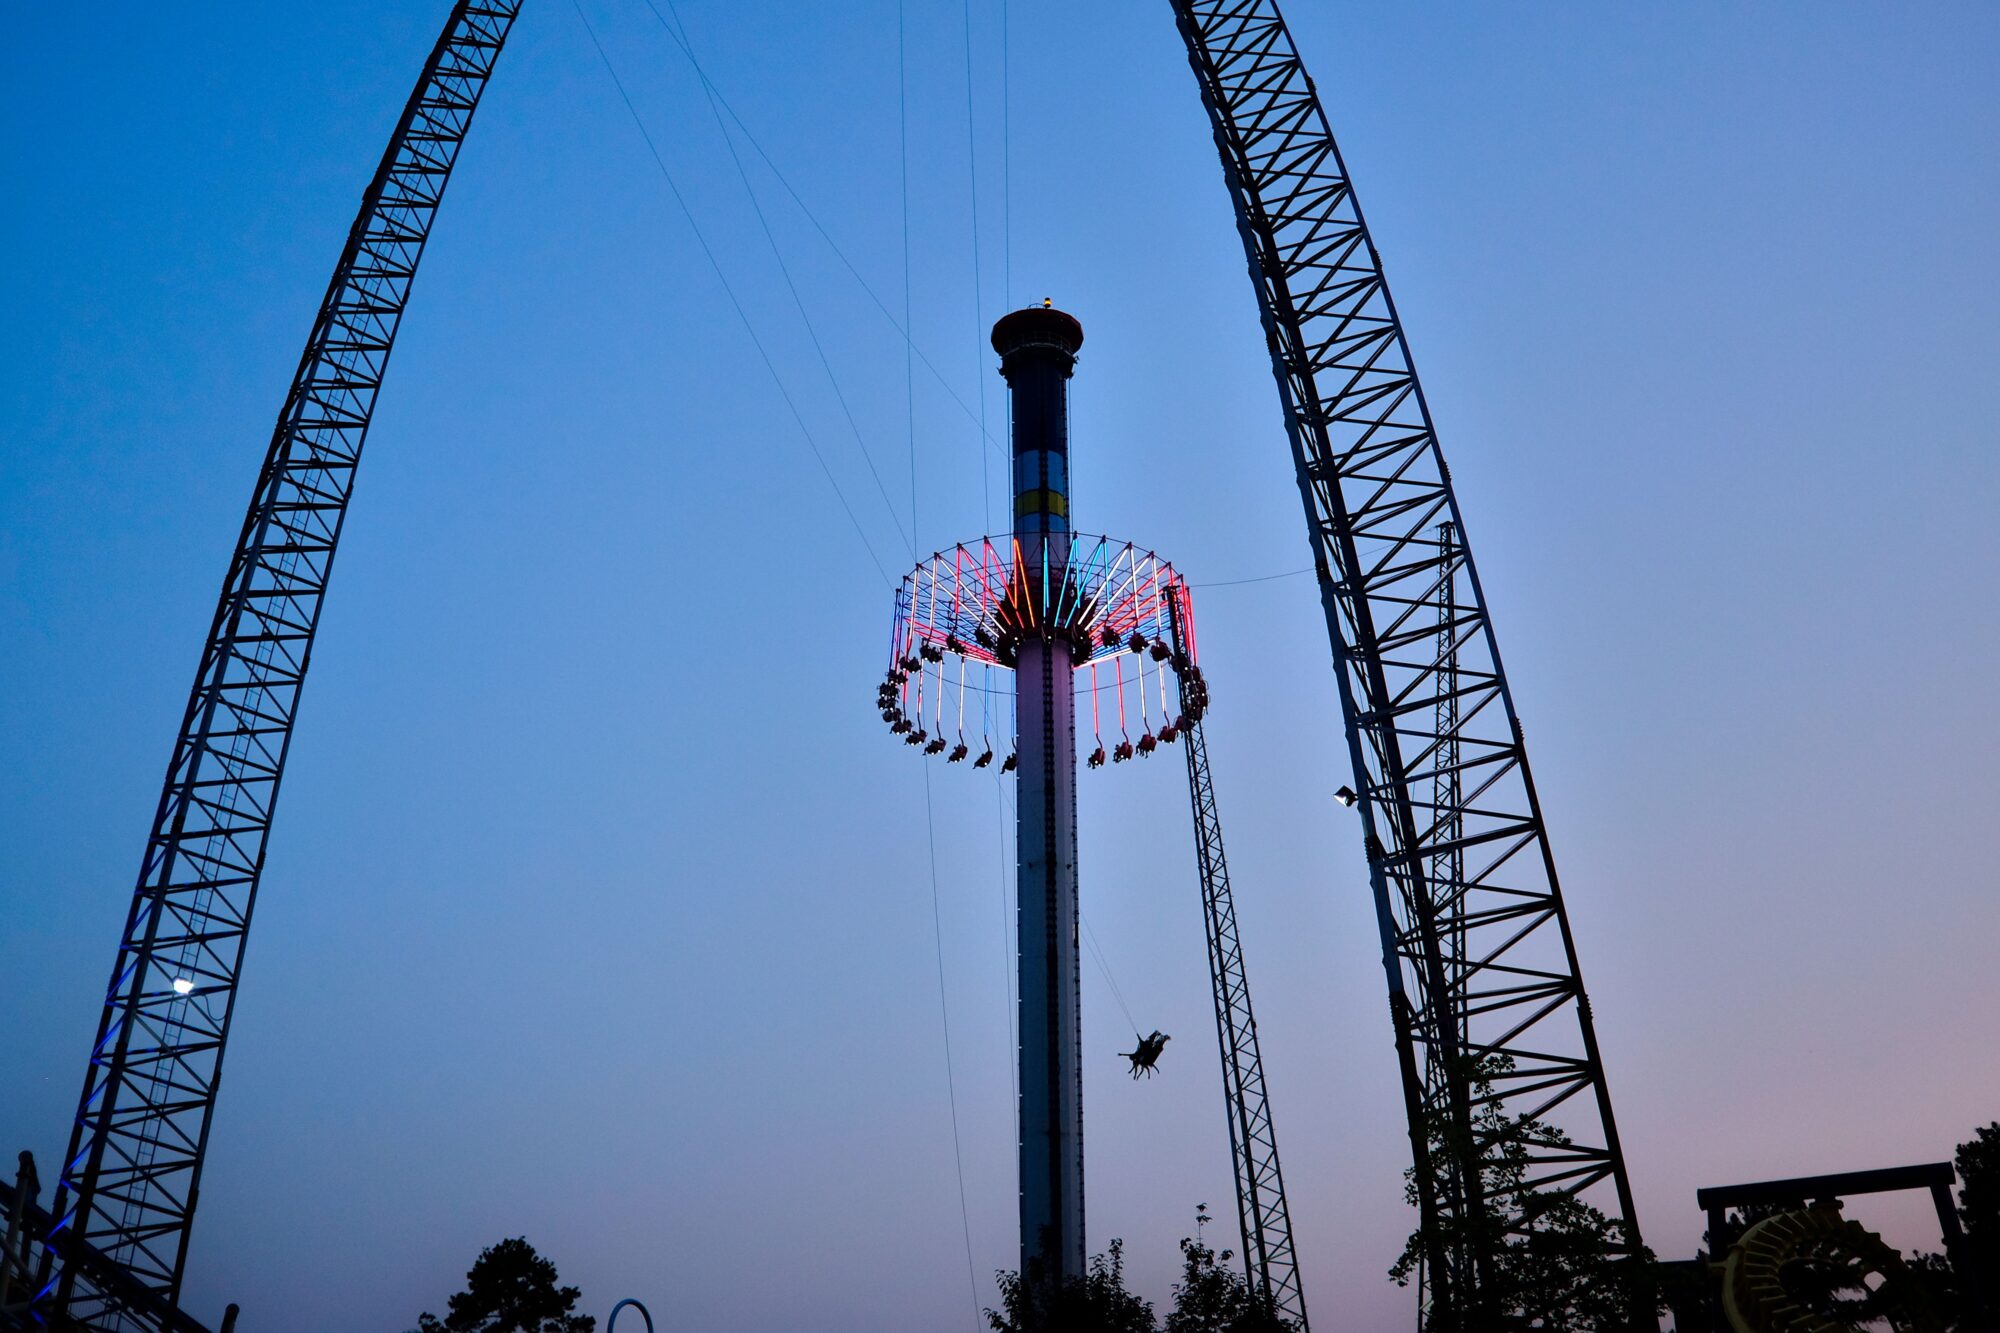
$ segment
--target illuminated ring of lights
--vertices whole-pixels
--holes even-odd
[[[889,729],[922,753],[958,762],[972,757],[963,722],[967,666],[1011,670],[1022,642],[1031,638],[1064,642],[1078,671],[1088,670],[1097,747],[1086,762],[1091,769],[1152,753],[1161,742],[1171,743],[1204,714],[1209,698],[1197,659],[1192,605],[1187,583],[1171,564],[1149,550],[1092,534],[1052,533],[990,537],[935,553],[907,575],[897,590],[888,669],[878,690],[878,706]],[[1100,689],[1116,688],[1120,741],[1107,748],[1096,715]],[[1134,741],[1126,723],[1127,660],[1131,660],[1142,734]],[[956,739],[948,739],[947,701],[955,697]],[[1099,663],[1111,666],[1114,685],[1096,684]],[[984,768],[994,757],[989,741],[971,767]],[[1170,703],[1166,677],[1170,671],[1176,679]],[[1154,693],[1158,697],[1158,728],[1152,722]],[[1001,765],[1003,773],[1016,765],[1011,753]]]

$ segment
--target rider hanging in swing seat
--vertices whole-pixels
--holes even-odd
[[[1143,1074],[1148,1078],[1152,1077],[1156,1064],[1171,1037],[1155,1029],[1150,1036],[1137,1037],[1137,1049],[1131,1052],[1120,1053],[1121,1057],[1131,1061],[1131,1077],[1136,1080]]]

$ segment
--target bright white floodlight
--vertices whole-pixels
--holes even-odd
[[[182,997],[191,993],[195,987],[195,983],[191,979],[184,977],[178,977],[173,980],[171,984],[173,990]]]
[[[1342,806],[1352,808],[1357,802],[1359,797],[1352,789],[1344,785],[1335,792],[1335,798]]]

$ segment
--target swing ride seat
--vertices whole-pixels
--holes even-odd
[[[1135,1032],[1136,1050],[1118,1054],[1131,1062],[1131,1076],[1136,1080],[1143,1073],[1150,1078],[1170,1037],[1156,1029],[1150,1036],[1140,1037]]]
[[[1007,534],[935,552],[906,576],[897,592],[888,669],[878,684],[877,704],[886,725],[925,755],[960,764],[972,756],[971,737],[981,739],[975,769],[992,764],[996,740],[1013,736],[1014,720],[994,702],[1013,693],[993,677],[1016,666],[1029,642],[1056,649],[1075,671],[1076,731],[1082,737],[1084,701],[1089,700],[1087,768],[1098,769],[1146,755],[1180,738],[1207,702],[1194,647],[1191,597],[1185,579],[1155,552],[1127,543],[1065,531],[1059,534]],[[1017,772],[1018,756],[1009,754],[999,770]],[[1182,716],[1170,701],[1178,694]]]

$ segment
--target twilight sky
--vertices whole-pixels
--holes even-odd
[[[1413,1299],[1383,1278],[1407,1230],[1404,1126],[1356,822],[1327,795],[1349,777],[1316,596],[1307,558],[1271,381],[1214,150],[1166,4],[1013,2],[1005,119],[997,3],[907,7],[910,303],[918,348],[911,450],[901,341],[872,298],[745,144],[754,184],[883,487],[840,411],[693,73],[641,0],[581,0],[856,517],[846,517],[567,2],[528,5],[462,159],[391,367],[317,649],[247,964],[185,1294],[202,1318],[240,1300],[244,1330],[402,1329],[441,1304],[480,1245],[526,1233],[602,1313],[634,1294],[675,1330],[972,1329],[978,1301],[1015,1246],[1002,804],[990,775],[932,774],[942,949],[968,1224],[954,1170],[921,767],[870,709],[891,607],[883,566],[984,531],[977,412],[1005,434],[985,328],[1006,306],[1050,294],[1087,328],[1072,429],[1077,525],[1156,545],[1197,582],[1215,767],[1310,1305],[1349,1329],[1405,1328]],[[1373,223],[1463,502],[1562,868],[1647,1237],[1665,1257],[1693,1251],[1698,1185],[1935,1159],[2000,1110],[2000,907],[1992,867],[2000,389],[2000,12],[1985,4],[1333,5],[1296,2],[1291,16]],[[11,706],[0,744],[0,1149],[32,1148],[53,1177],[168,748],[257,461],[356,201],[447,6],[9,7],[0,20],[0,242],[0,686]],[[1178,758],[1083,776],[1084,914],[1137,1021],[1178,1037],[1151,1083],[1118,1076],[1124,1016],[1095,964],[1085,974],[1091,1246],[1124,1236],[1135,1285],[1163,1303],[1197,1202],[1233,1212],[1184,788]],[[904,302],[895,4],[680,3],[712,78],[882,303]],[[1857,1207],[1901,1243],[1936,1246],[1917,1206]]]

